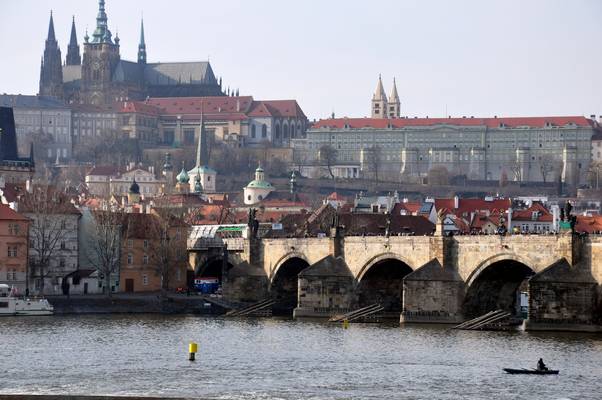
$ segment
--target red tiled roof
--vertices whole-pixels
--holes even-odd
[[[254,102],[252,107],[248,114],[250,116],[256,117],[261,116],[286,117],[305,118],[305,115],[298,104],[296,100],[263,100]]]
[[[411,118],[378,119],[374,118],[342,118],[321,120],[313,124],[312,128],[332,128],[341,129],[346,127],[355,129],[362,128],[377,128],[384,129],[389,127],[398,128],[420,126],[447,125],[472,126],[485,126],[489,128],[496,128],[503,126],[511,128],[524,126],[533,127],[543,127],[550,123],[554,126],[564,126],[572,123],[581,127],[589,127],[593,126],[593,121],[581,116],[558,116],[556,117],[523,117],[479,118]]]
[[[115,176],[117,175],[119,171],[118,167],[110,165],[106,166],[95,166],[86,174],[88,175],[105,176]]]
[[[482,199],[459,199],[458,209],[454,209],[454,198],[450,199],[435,199],[435,204],[437,211],[443,210],[447,210],[451,213],[461,216],[467,215],[473,212],[484,211],[488,211],[491,213],[502,211],[506,211],[511,205],[511,199],[494,199],[489,201]]]
[[[582,232],[591,233],[602,232],[602,215],[594,215],[592,216],[577,216],[577,223],[575,228],[576,232]]]
[[[0,220],[13,220],[26,221],[29,219],[24,216],[16,212],[7,205],[1,204],[0,205]]]
[[[542,204],[538,202],[534,202],[531,207],[525,210],[517,210],[513,211],[512,216],[512,221],[526,221],[549,222],[553,222],[553,216]],[[539,212],[537,219],[533,221],[533,212]]]
[[[136,113],[154,116],[160,115],[162,110],[158,107],[142,102],[127,101],[119,103],[119,107],[118,111],[121,113]]]
[[[229,113],[244,113],[249,110],[254,99],[250,96],[231,97],[227,96],[216,96],[214,97],[197,97],[175,98],[150,98],[144,102],[145,104],[160,108],[162,114],[172,114],[176,115],[191,114],[198,115],[202,114],[207,115]]]
[[[413,214],[418,213],[422,205],[418,202],[401,202],[403,203],[398,203],[393,207],[392,214],[401,215],[401,211],[404,210],[409,214]]]

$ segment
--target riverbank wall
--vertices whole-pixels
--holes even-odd
[[[109,298],[104,296],[95,295],[79,296],[58,296],[48,297],[49,302],[53,305],[55,315],[82,314],[150,313],[173,314],[222,314],[224,311],[214,305],[209,304],[203,299],[197,296],[171,296],[164,298],[157,294],[132,295],[128,294],[117,294]]]

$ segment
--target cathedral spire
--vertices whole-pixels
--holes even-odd
[[[396,85],[396,81],[394,77],[393,82],[393,86],[391,94],[389,98],[389,102],[392,103],[400,101]]]
[[[375,100],[381,100],[385,99],[386,101],[386,95],[383,86],[381,76],[379,73],[379,77],[377,85],[373,98]]]
[[[48,32],[47,41],[56,41],[54,26],[53,19],[53,14],[51,9],[50,14],[50,18]]]
[[[62,97],[63,93],[62,88],[63,81],[62,76],[62,58],[60,49],[56,40],[52,11],[51,11],[47,38],[45,44],[43,59],[40,71],[40,76],[39,95],[48,96]]]
[[[146,48],[144,34],[144,26],[143,19],[141,19],[140,41],[139,43],[138,50],[138,63],[141,64],[146,64]]]
[[[96,20],[97,24],[96,28],[92,36],[93,38],[92,43],[107,43],[112,44],[112,34],[108,28],[107,19],[107,15],[105,11],[105,0],[99,0],[99,11]]]
[[[77,40],[76,30],[74,16],[73,16],[70,36],[70,40],[67,51],[66,62],[67,65],[81,65],[81,59],[79,47]]]

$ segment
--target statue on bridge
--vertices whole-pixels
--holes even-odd
[[[247,225],[249,229],[250,233],[250,238],[257,238],[258,231],[259,227],[259,222],[256,218],[256,211],[258,211],[254,208],[249,208],[248,215],[248,221]]]

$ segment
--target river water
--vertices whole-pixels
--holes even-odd
[[[189,396],[216,399],[566,399],[602,399],[602,335],[566,333],[484,332],[457,331],[444,327],[371,324],[352,324],[345,330],[341,325],[274,319],[226,319],[188,316],[133,315],[8,317],[0,318],[0,393],[91,394]],[[534,367],[539,356],[550,366],[562,370],[558,376],[506,375],[501,367]],[[200,345],[196,363],[187,361],[188,341],[195,341]]]

